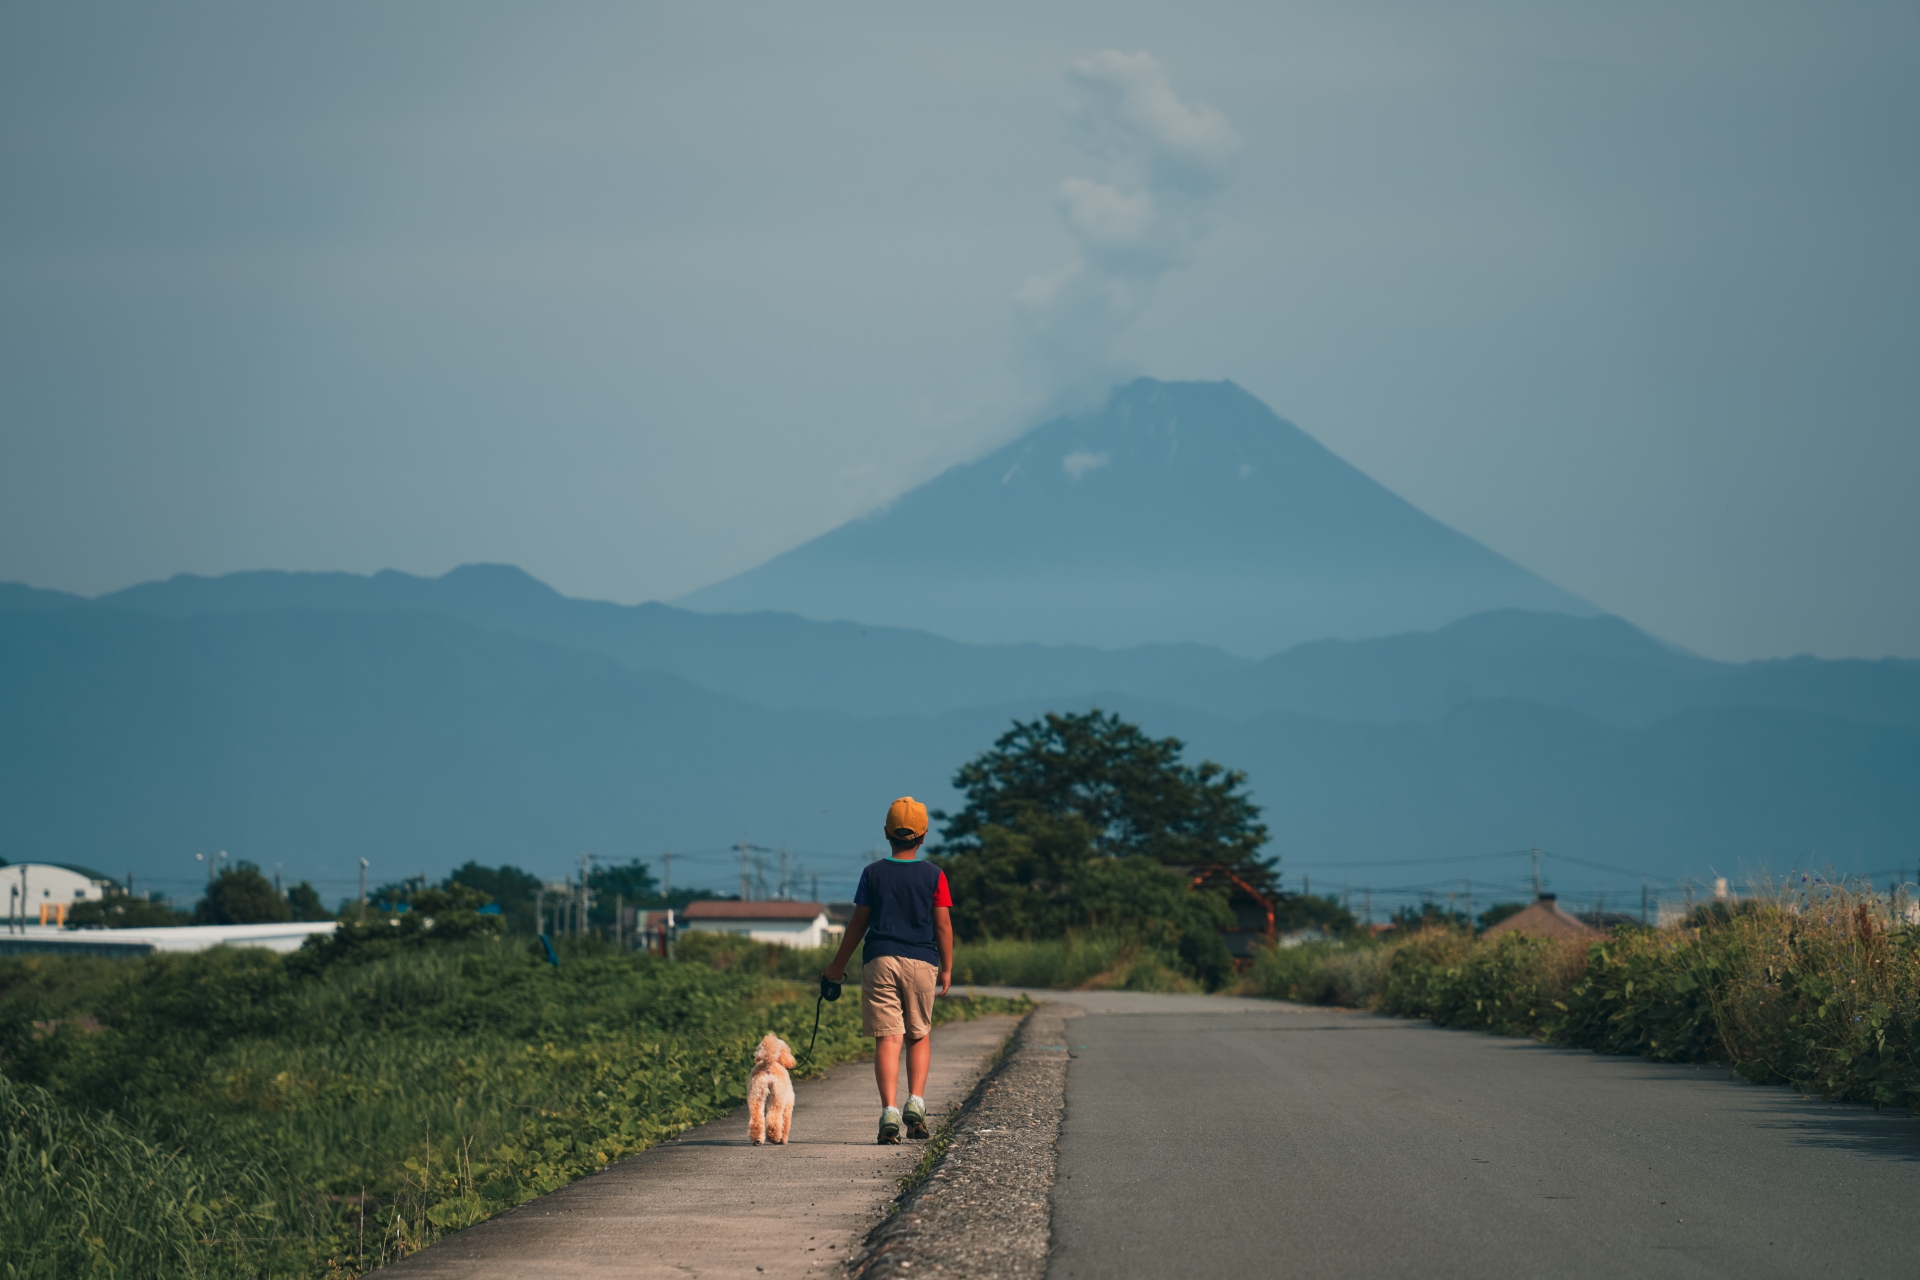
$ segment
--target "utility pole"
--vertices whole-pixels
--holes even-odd
[[[740,860],[740,898],[743,902],[752,900],[752,890],[750,874],[750,867],[754,846],[744,840],[732,847]]]
[[[1302,886],[1302,897],[1306,897],[1310,896],[1310,875],[1303,875]]]
[[[364,857],[359,860],[359,907],[360,923],[365,924],[367,904],[366,876],[369,865],[368,860]]]
[[[820,900],[818,890],[818,877],[816,873],[811,876],[811,900],[817,904]]]
[[[767,860],[757,851],[753,858],[756,900],[764,900],[769,897],[766,874],[767,866]]]
[[[587,932],[590,903],[589,888],[590,864],[594,855],[584,852],[580,856],[581,869],[578,892],[579,896],[578,913],[576,919],[576,935],[584,936]]]
[[[779,852],[780,863],[779,892],[778,896],[783,900],[791,899],[789,875],[789,856],[787,850],[783,847]]]
[[[671,891],[671,863],[677,855],[671,851],[660,854],[663,867],[662,884],[662,898],[670,897]]]
[[[1476,921],[1475,904],[1472,887],[1470,878],[1465,883],[1465,893],[1467,904],[1468,927],[1472,929]]]
[[[1541,854],[1536,844],[1530,850],[1532,865],[1532,880],[1533,896],[1536,901],[1541,897],[1541,885],[1539,867]]]

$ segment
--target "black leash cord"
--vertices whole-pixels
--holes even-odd
[[[832,981],[823,975],[820,984],[820,994],[816,1001],[816,1016],[806,1056],[811,1064],[820,1023],[823,1002],[836,1001],[840,998],[842,988],[841,984]]]

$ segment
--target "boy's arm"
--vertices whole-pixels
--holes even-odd
[[[937,981],[937,995],[946,995],[951,985],[954,949],[950,907],[935,907],[934,912],[934,924],[941,959]]]
[[[842,981],[848,961],[855,947],[858,946],[866,931],[870,917],[870,907],[858,904],[853,911],[840,947],[832,962],[826,968],[824,976],[835,982]]]

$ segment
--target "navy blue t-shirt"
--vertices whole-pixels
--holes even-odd
[[[943,872],[930,862],[889,858],[869,864],[863,871],[854,898],[854,904],[867,906],[870,912],[862,963],[890,955],[922,960],[937,966],[941,962],[934,926],[934,907],[951,907],[951,895]]]

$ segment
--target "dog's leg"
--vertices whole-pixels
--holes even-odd
[[[776,1093],[779,1128],[777,1142],[783,1145],[787,1144],[791,1127],[795,1096],[792,1088],[790,1084]]]
[[[771,1084],[764,1075],[756,1075],[751,1082],[748,1101],[749,1113],[749,1140],[752,1145],[763,1145],[767,1127],[765,1111]]]

